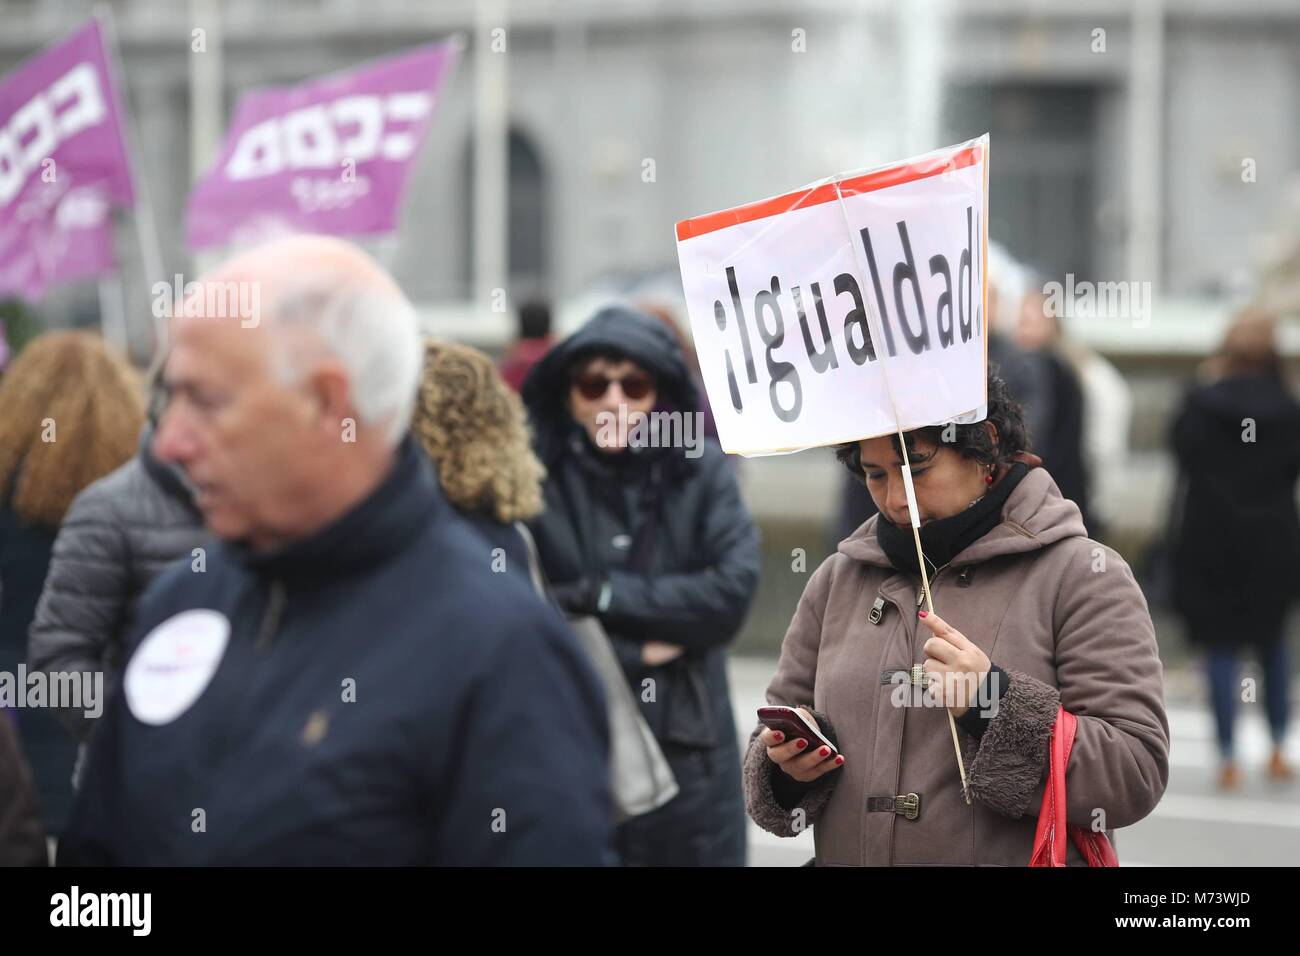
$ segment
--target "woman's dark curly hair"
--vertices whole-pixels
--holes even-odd
[[[1005,382],[998,374],[996,366],[990,366],[987,387],[988,408],[986,419],[978,423],[953,425],[954,440],[946,442],[942,438],[947,425],[926,426],[905,433],[909,457],[917,454],[915,443],[918,438],[929,444],[951,448],[964,457],[985,464],[1003,465],[1020,453],[1030,451],[1030,440],[1025,423],[1022,405],[1013,399]],[[848,468],[858,481],[865,483],[859,441],[838,444],[835,449],[836,458]],[[995,425],[997,437],[996,443],[985,426],[986,421]],[[893,434],[892,441],[895,451],[901,455],[898,434]]]

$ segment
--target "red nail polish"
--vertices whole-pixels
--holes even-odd
[[[917,615],[921,618],[927,618],[928,612],[924,610],[920,610]]]
[[[844,761],[843,756],[837,756],[834,762],[837,766],[843,765]]]
[[[776,741],[780,742],[784,740],[784,734],[780,731],[773,731]]]
[[[801,750],[806,748],[807,744],[807,740],[802,738],[798,738],[796,745],[797,749]]]
[[[827,748],[822,747],[818,754],[823,758],[829,756],[830,752]]]

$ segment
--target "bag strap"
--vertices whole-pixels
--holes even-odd
[[[1077,717],[1058,705],[1058,712],[1049,743],[1049,771],[1042,804],[1038,818],[1030,866],[1065,867],[1068,837],[1075,844],[1088,866],[1118,866],[1118,858],[1105,834],[1067,822],[1066,771],[1077,728]]]
[[[539,596],[550,603],[554,604],[548,580],[543,569],[535,540],[526,524],[521,521],[516,521],[513,526],[523,540],[528,554],[529,575],[535,590]]]
[[[657,795],[671,790],[674,796],[677,791],[675,778],[644,717],[641,713],[635,697],[628,687],[603,685],[605,694],[621,693],[626,695],[636,729],[635,737],[640,753],[641,764],[648,769],[653,789]],[[553,605],[555,604],[534,537],[523,521],[517,521],[514,526],[523,539],[528,553],[530,578],[539,596]],[[608,644],[609,639],[598,619],[591,617],[589,625],[599,631],[601,639]],[[612,649],[608,651],[617,669],[617,660]]]
[[[1067,724],[1066,718],[1070,717],[1059,704],[1057,717],[1049,738],[1049,763],[1047,780],[1036,828],[1030,866],[1064,866],[1066,847],[1063,829],[1058,823],[1058,815],[1064,820],[1066,803],[1065,768],[1075,729],[1073,723]],[[1065,739],[1068,733],[1069,743]]]

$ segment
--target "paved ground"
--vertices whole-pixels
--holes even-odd
[[[1215,791],[1214,780],[1217,762],[1212,716],[1200,704],[1200,675],[1188,667],[1168,671],[1166,687],[1171,733],[1171,766],[1169,787],[1155,811],[1139,824],[1116,832],[1116,845],[1123,866],[1254,865],[1294,865],[1300,844],[1300,784],[1278,785],[1264,779],[1263,768],[1270,746],[1261,704],[1242,706],[1237,732],[1237,748],[1246,779],[1240,792],[1227,796]],[[731,662],[733,706],[743,744],[753,726],[755,709],[764,703],[765,688],[775,668],[775,659],[736,657]],[[793,839],[778,839],[750,824],[750,864],[757,866],[796,866],[813,856],[811,831]],[[1300,733],[1291,732],[1287,751],[1293,765],[1300,768]]]

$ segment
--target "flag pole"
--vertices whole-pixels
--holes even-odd
[[[201,24],[205,32],[202,52],[191,48],[189,67],[191,190],[202,178],[220,149],[224,124],[223,92],[224,86],[224,30],[221,0],[189,0],[192,23]],[[201,276],[216,264],[215,252],[209,250],[205,252],[191,251],[192,269]]]
[[[105,339],[121,349],[123,355],[129,356],[129,340],[125,318],[126,312],[120,275],[115,271],[111,274],[103,275],[98,278],[98,294],[100,310],[101,334]]]
[[[147,178],[137,160],[141,154],[140,142],[127,98],[127,89],[121,72],[122,56],[115,29],[112,8],[107,4],[97,4],[93,11],[103,30],[108,54],[106,58],[110,79],[114,83],[117,103],[121,110],[121,123],[136,195],[132,218],[139,247],[145,283],[145,295],[149,295],[154,283],[164,280],[162,255]],[[165,320],[156,315],[157,309],[150,309],[155,314],[153,332],[153,346],[147,374],[151,380],[164,355]],[[129,332],[124,314],[123,319],[123,335]]]

